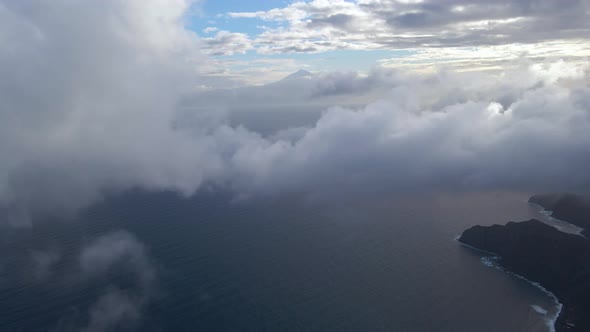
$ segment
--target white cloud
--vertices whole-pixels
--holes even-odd
[[[334,108],[325,113],[316,124],[292,141],[262,141],[246,144],[234,154],[231,161],[239,175],[235,181],[239,190],[327,192],[366,191],[509,189],[529,190],[542,189],[580,189],[590,184],[590,179],[585,170],[590,161],[587,157],[590,144],[590,119],[587,108],[590,91],[580,74],[587,76],[587,67],[556,70],[564,63],[543,68],[532,66],[529,71],[497,74],[446,74],[418,80],[408,78],[390,91],[388,98],[371,104],[360,110]]]
[[[342,49],[390,49],[508,45],[513,43],[532,44],[558,40],[581,39],[588,41],[590,26],[586,17],[590,7],[587,2],[571,0],[559,2],[532,0],[486,2],[461,0],[443,1],[406,1],[358,0],[354,1],[334,0],[314,0],[305,2],[295,2],[285,7],[265,11],[228,13],[229,18],[253,18],[284,23],[277,27],[267,29],[256,37],[254,41],[260,53],[317,52]]]
[[[202,38],[204,49],[207,53],[214,55],[225,55],[242,54],[253,48],[252,43],[248,36],[243,33],[234,33],[222,30],[217,32],[214,37]]]
[[[194,34],[183,27],[184,15],[192,2],[155,0],[134,2],[110,0],[95,6],[71,1],[0,1],[0,45],[9,45],[0,48],[0,76],[6,78],[0,82],[0,152],[4,157],[0,163],[0,201],[9,214],[8,221],[25,222],[30,216],[30,205],[47,212],[65,213],[82,202],[95,200],[103,189],[142,183],[139,178],[159,178],[153,185],[166,183],[181,159],[191,174],[185,183],[200,182],[203,177],[196,165],[201,164],[198,147],[193,146],[195,153],[188,164],[185,155],[171,156],[168,163],[151,152],[159,146],[180,146],[183,134],[174,132],[169,125],[179,96],[192,87],[195,62],[199,62],[198,40]]]
[[[218,31],[219,29],[215,27],[208,27],[204,29],[203,28],[203,32],[206,34],[208,34]]]
[[[380,64],[386,67],[399,68],[421,71],[435,71],[444,66],[462,71],[469,71],[489,69],[502,70],[510,66],[519,65],[519,62],[526,61],[532,62],[539,61],[543,62],[565,60],[569,63],[584,63],[590,59],[590,43],[584,40],[569,40],[567,41],[557,41],[529,44],[517,44],[486,46],[468,47],[429,48],[415,49],[415,53],[395,58],[387,58],[379,60]]]

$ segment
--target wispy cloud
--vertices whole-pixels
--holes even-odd
[[[210,54],[219,56],[220,55],[225,55],[242,54],[253,48],[252,42],[247,34],[225,31],[218,31],[215,36],[202,38],[202,41],[204,45],[204,51]],[[208,29],[210,30],[208,32],[216,31]]]
[[[133,278],[133,287],[123,289],[113,285],[106,288],[104,292],[88,309],[88,323],[80,330],[87,332],[97,332],[108,331],[136,325],[142,317],[143,308],[150,300],[153,294],[156,280],[156,272],[150,261],[144,245],[131,234],[124,231],[119,231],[99,237],[82,249],[79,255],[79,264],[82,275],[87,279],[104,278],[112,271],[124,272],[128,277]]]

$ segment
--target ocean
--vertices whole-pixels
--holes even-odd
[[[36,222],[32,228],[2,228],[0,239],[0,331],[78,331],[88,324],[88,310],[104,291],[116,287],[137,294],[146,291],[120,269],[115,269],[99,278],[79,278],[79,249],[97,238],[113,232],[128,232],[143,244],[156,276],[132,324],[117,326],[116,331],[503,331],[550,331],[548,324],[557,311],[556,303],[550,296],[529,282],[484,264],[482,254],[459,244],[455,239],[465,229],[475,224],[486,225],[536,218],[550,220],[538,208],[526,202],[529,194],[508,192],[412,194],[328,200],[299,195],[237,199],[231,195],[205,191],[187,199],[170,192],[153,193],[134,191],[112,196],[82,212],[72,220],[57,219]],[[45,257],[46,267],[40,276],[39,265],[31,263],[31,257]]]

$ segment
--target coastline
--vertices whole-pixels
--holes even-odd
[[[481,263],[488,267],[492,267],[526,282],[535,287],[552,299],[555,305],[556,313],[550,317],[545,318],[549,332],[556,332],[556,324],[559,319],[564,308],[563,302],[562,304],[556,295],[538,282],[530,280],[525,277],[507,269],[501,266],[497,261],[500,260],[501,256],[493,252],[487,251],[464,243],[460,241],[459,236],[454,238],[459,244],[472,250],[485,254],[486,255],[481,257]],[[489,258],[486,260],[483,258]],[[535,304],[531,304],[532,307]]]
[[[551,193],[547,194],[537,194],[533,195],[529,198],[528,202],[540,207],[541,212],[544,216],[548,216],[548,220],[570,225],[586,239],[590,238],[590,196],[580,194],[562,193]]]
[[[587,238],[583,233],[585,229],[565,220],[559,219],[552,216],[554,212],[536,203],[529,201],[526,202],[539,209],[539,213],[541,214],[550,220],[553,221],[566,224],[573,229],[575,229],[575,232],[565,232],[571,234],[578,235],[584,238]],[[563,231],[563,228],[556,225],[549,225],[556,228],[561,231]]]

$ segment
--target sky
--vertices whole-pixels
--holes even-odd
[[[301,193],[314,199],[429,192],[515,191],[524,193],[590,191],[590,2],[586,0],[364,0],[262,1],[116,0],[88,1],[54,0],[0,0],[0,229],[33,229],[37,223],[64,220],[75,222],[79,212],[110,196],[132,190],[172,191],[186,197],[215,189],[231,193],[237,201]],[[84,243],[77,257],[77,280],[103,275],[113,266],[125,263],[137,280],[139,294],[131,296],[111,286],[89,307],[86,331],[105,331],[123,321],[139,319],[157,276],[141,241],[122,230]],[[30,253],[31,264],[38,266],[41,279],[62,257],[49,249]],[[284,78],[302,68],[310,72]]]
[[[339,70],[367,71],[376,66],[401,67],[424,71],[433,70],[442,64],[464,70],[487,69],[499,69],[508,61],[519,57],[568,59],[582,62],[590,53],[585,41],[589,31],[587,16],[589,12],[588,2],[583,0],[545,1],[534,0],[500,1],[447,0],[441,1],[385,0],[314,0],[307,1],[205,1],[197,5],[195,17],[189,19],[189,26],[204,39],[206,52],[219,59],[228,76],[253,84],[266,83],[300,67],[315,72]]]

